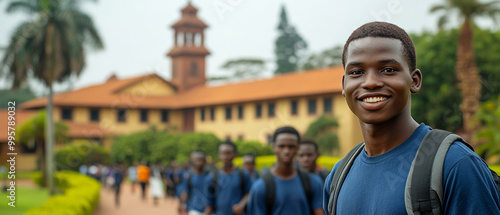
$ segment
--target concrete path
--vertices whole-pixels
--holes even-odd
[[[141,198],[141,191],[138,185],[135,186],[135,191],[136,192],[132,193],[130,184],[124,183],[122,186],[120,196],[120,206],[118,207],[115,206],[115,198],[114,193],[111,189],[102,187],[100,193],[100,203],[96,210],[94,214],[97,215],[154,215],[177,215],[178,200],[170,198],[168,199],[163,198],[159,199],[157,206],[154,206],[152,197],[148,196],[144,202]]]

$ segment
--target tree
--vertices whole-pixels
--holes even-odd
[[[340,65],[342,65],[342,55],[343,47],[339,45],[338,45],[328,49],[327,49],[317,54],[311,54],[303,64],[302,66],[302,70],[309,70],[314,69],[325,68]]]
[[[238,81],[248,79],[259,78],[266,69],[265,61],[261,59],[249,58],[243,58],[239,59],[229,60],[220,67],[229,73],[228,75],[222,76],[211,77],[210,80],[234,80]]]
[[[445,0],[444,4],[436,5],[431,8],[430,12],[444,11],[445,13],[439,19],[438,25],[441,29],[446,22],[451,12],[456,12],[459,16],[462,22],[458,39],[455,72],[458,82],[458,87],[461,91],[461,95],[462,101],[460,105],[460,109],[463,115],[463,124],[466,138],[469,139],[477,126],[473,118],[478,110],[480,104],[481,86],[481,82],[478,69],[475,62],[473,39],[473,33],[474,19],[478,17],[487,16],[495,20],[500,13],[500,9],[496,4],[498,0],[483,3],[478,0],[469,0],[465,1],[451,0]]]
[[[44,185],[47,185],[48,179],[48,175],[45,156],[46,156],[45,148],[46,143],[45,132],[47,123],[46,122],[46,112],[42,110],[34,116],[29,119],[16,127],[15,139],[16,139],[18,143],[26,145],[30,148],[35,147],[36,149],[37,156],[40,160],[40,168],[43,176]],[[69,128],[63,123],[59,122],[55,124],[55,138],[56,142],[65,143],[68,139],[67,135]]]
[[[79,167],[82,165],[87,165],[98,164],[109,165],[109,151],[105,147],[100,145],[96,143],[88,142],[83,142],[81,143],[71,144],[59,149],[55,153],[55,158],[57,165],[57,170],[66,170],[79,171]]]
[[[281,7],[280,22],[278,26],[279,35],[280,34],[275,43],[275,48],[276,60],[277,68],[274,73],[277,74],[292,72],[297,70],[299,68],[297,66],[302,54],[301,52],[307,50],[307,44],[297,32],[295,28],[290,23],[289,25],[284,5]]]
[[[477,132],[476,137],[482,144],[478,148],[477,153],[486,159],[497,156],[495,163],[496,164],[500,164],[500,157],[497,157],[500,153],[500,131],[500,112],[500,95],[496,99],[492,99],[482,104],[476,116],[476,120],[483,123],[478,133]]]
[[[5,89],[0,90],[0,109],[7,109],[7,105],[8,101],[16,101],[17,104],[20,104],[26,101],[36,98],[36,96],[30,87],[28,85],[15,90]]]
[[[457,29],[445,30],[434,33],[428,32],[424,32],[417,34],[410,34],[415,45],[417,56],[417,67],[423,72],[423,80],[421,90],[416,94],[412,95],[412,116],[419,122],[424,122],[435,128],[456,131],[462,128],[462,115],[459,106],[461,99],[457,84],[457,78],[454,74],[456,59],[455,57],[457,48],[456,43],[459,32]],[[481,101],[485,101],[500,95],[500,70],[497,69],[500,61],[500,42],[500,31],[484,30],[475,27],[474,31],[475,37],[474,36],[475,59],[479,67],[482,86],[482,90]]]
[[[47,170],[49,176],[53,175],[53,145],[54,139],[53,105],[52,101],[53,93],[52,86],[54,82],[63,82],[71,76],[80,74],[84,68],[86,46],[98,49],[103,49],[103,43],[91,17],[80,10],[79,5],[81,1],[75,0],[12,0],[5,10],[9,13],[20,11],[26,12],[30,16],[29,20],[19,25],[12,35],[3,59],[1,63],[3,67],[7,67],[7,75],[13,78],[13,88],[17,88],[26,81],[29,72],[33,73],[34,77],[41,81],[49,89],[48,100],[46,106],[48,123],[46,133]],[[49,183],[49,194],[54,195],[54,183],[51,176]]]
[[[335,130],[339,125],[336,119],[332,117],[323,115],[319,117],[314,121],[310,123],[308,127],[304,136],[310,138],[314,139],[318,145],[319,151],[328,155],[335,154],[334,151],[338,152],[339,148],[339,142],[338,137]]]

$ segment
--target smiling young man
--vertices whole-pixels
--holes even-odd
[[[272,149],[276,156],[276,162],[274,167],[267,172],[263,173],[262,177],[255,182],[251,189],[248,210],[249,214],[256,215],[283,215],[296,214],[305,215],[309,214],[320,215],[324,214],[321,208],[321,195],[322,181],[317,175],[304,171],[299,172],[296,167],[294,158],[298,150],[300,140],[300,136],[296,129],[292,127],[281,127],[276,130],[273,136],[273,142]],[[274,198],[269,198],[269,192],[273,193]],[[309,198],[307,190],[309,190]]]
[[[354,158],[336,199],[335,209],[330,212],[331,183],[341,161],[336,164],[326,180],[323,190],[323,207],[327,214],[403,214],[412,213],[405,207],[405,186],[412,162],[425,135],[432,130],[428,125],[418,123],[411,117],[411,94],[419,92],[422,81],[422,72],[416,68],[416,58],[414,46],[408,34],[402,29],[392,24],[381,22],[374,22],[363,25],[353,32],[345,44],[342,59],[345,70],[342,93],[350,109],[359,119],[365,144],[359,154]],[[441,207],[444,214],[500,214],[499,194],[485,162],[466,146],[458,142],[454,142],[447,152],[442,170],[442,179],[443,195]]]

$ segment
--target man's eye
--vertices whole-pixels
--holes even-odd
[[[362,70],[353,70],[349,72],[349,75],[361,75],[363,73]]]
[[[390,73],[398,71],[397,70],[393,68],[386,68],[382,69],[382,72],[386,73]]]

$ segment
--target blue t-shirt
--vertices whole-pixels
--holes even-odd
[[[214,206],[216,211],[215,214],[218,215],[230,215],[234,214],[232,211],[232,206],[240,202],[244,195],[249,192],[250,188],[250,179],[248,173],[243,171],[244,179],[244,193],[242,193],[241,185],[241,181],[239,171],[241,170],[237,170],[229,174],[224,173],[219,170],[217,185],[215,195],[210,195],[214,197],[209,199],[209,203],[213,208]],[[213,174],[210,174],[207,178],[206,186],[207,186],[211,186],[213,182]],[[207,187],[206,190],[210,189]]]
[[[247,173],[250,177],[250,188],[256,180],[260,178],[259,177],[257,170],[253,170],[253,176],[250,176],[249,171],[246,169],[244,169],[245,173]]]
[[[182,181],[180,185],[180,192],[185,192],[189,195],[189,199],[185,202],[189,211],[194,210],[200,212],[204,212],[205,208],[208,203],[208,198],[209,194],[206,188],[207,179],[210,175],[208,173],[200,174],[190,172],[187,174],[191,175],[191,191],[189,194],[188,187],[188,179]]]
[[[275,200],[273,206],[272,214],[275,215],[302,214],[310,214],[312,210],[307,198],[299,175],[297,174],[296,176],[290,179],[281,179],[273,175],[276,187],[275,196]],[[249,214],[267,214],[266,193],[266,185],[262,179],[258,179],[251,188],[249,202],[247,208]],[[309,173],[311,180],[311,185],[313,197],[312,198],[312,205],[313,209],[321,208],[322,201],[321,203],[322,195],[322,179],[316,174]]]
[[[405,207],[404,196],[406,181],[411,165],[423,137],[432,129],[422,123],[407,140],[393,149],[383,154],[375,156],[368,156],[364,150],[357,156],[340,190],[337,206],[336,214],[340,215],[347,214],[407,214]],[[499,194],[486,163],[471,150],[458,141],[451,145],[444,161],[443,174],[443,182],[444,194],[443,209],[445,214],[472,214],[476,215],[485,214],[500,214],[500,203]],[[323,190],[323,208],[328,215],[328,205],[330,194],[330,187],[334,173],[338,167],[338,162],[327,178]]]
[[[185,170],[180,170],[175,173],[175,177],[178,177],[179,179],[178,185],[179,183],[179,185],[183,184],[186,179],[187,181],[187,179],[189,175],[189,171]],[[176,192],[176,196],[179,198],[181,193],[181,186],[176,186],[175,188]]]

